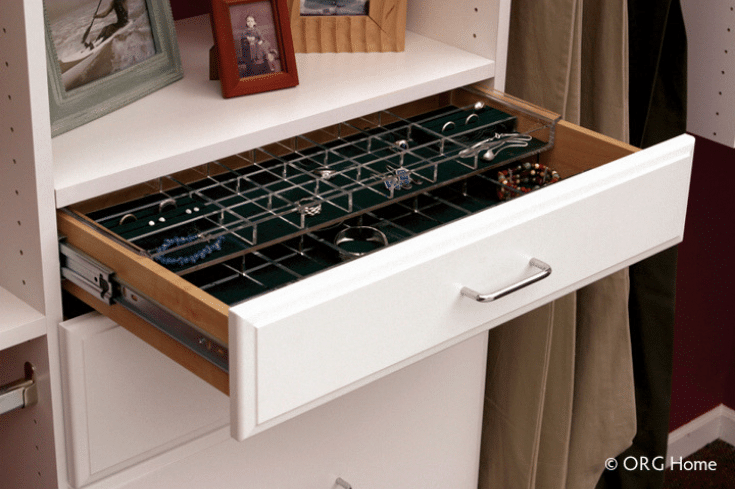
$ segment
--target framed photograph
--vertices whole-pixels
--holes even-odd
[[[212,19],[216,48],[218,72],[224,97],[231,97],[290,87],[298,85],[298,78],[286,0],[212,0]]]
[[[169,0],[44,0],[51,122],[53,136],[68,131],[120,108],[182,78],[183,74]]]
[[[365,16],[369,15],[369,0],[300,0],[300,15],[305,16],[331,16],[335,15],[342,16],[348,15],[355,16]]]
[[[300,53],[349,52],[390,52],[403,51],[405,47],[405,35],[407,0],[288,0],[295,51]]]

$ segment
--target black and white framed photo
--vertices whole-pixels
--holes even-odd
[[[305,16],[367,16],[369,13],[369,0],[300,0],[300,15]]]
[[[169,2],[165,0],[44,0],[52,137],[71,130],[120,108],[182,78],[183,74]]]

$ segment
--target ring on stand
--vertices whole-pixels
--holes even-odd
[[[122,225],[126,223],[131,222],[137,221],[137,217],[132,213],[128,213],[123,216],[120,220],[118,225]]]
[[[334,239],[334,245],[339,249],[340,259],[346,260],[362,256],[378,248],[388,245],[388,240],[384,233],[376,228],[368,226],[352,226],[344,229],[337,233]]]
[[[443,132],[447,132],[445,131],[450,130],[457,126],[456,125],[453,121],[448,121],[443,125],[441,131]]]
[[[471,123],[472,122],[479,121],[479,115],[475,113],[472,113],[467,117],[465,121],[465,125],[467,125]]]
[[[169,198],[164,200],[159,204],[159,213],[163,213],[169,210],[177,208],[177,204],[174,198]]]

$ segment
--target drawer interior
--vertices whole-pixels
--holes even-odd
[[[162,322],[179,323],[191,328],[190,338],[172,340],[179,345],[160,347],[182,364],[203,375],[178,357],[199,354],[225,374],[216,386],[226,392],[228,307],[519,196],[601,163],[597,157],[565,158],[554,151],[557,117],[499,94],[493,95],[469,89],[459,89],[242,153],[59,210],[59,228],[65,243],[112,271],[111,299],[106,304],[70,279],[74,274],[63,274],[67,290],[141,336],[156,336],[154,343],[168,344],[173,330],[147,332],[141,317],[150,303],[169,315]],[[131,317],[125,310],[115,314],[118,303],[137,302],[144,297],[145,304]],[[584,151],[585,141],[596,148],[594,136],[564,143],[572,152]],[[621,155],[621,149],[601,157],[609,161]],[[62,268],[73,260],[62,256]]]

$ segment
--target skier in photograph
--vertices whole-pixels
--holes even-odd
[[[114,35],[116,31],[128,24],[128,15],[127,0],[111,0],[111,1],[107,9],[94,15],[95,19],[101,19],[106,17],[114,10],[117,17],[116,22],[108,25],[103,28],[99,34],[95,42],[103,41]]]

